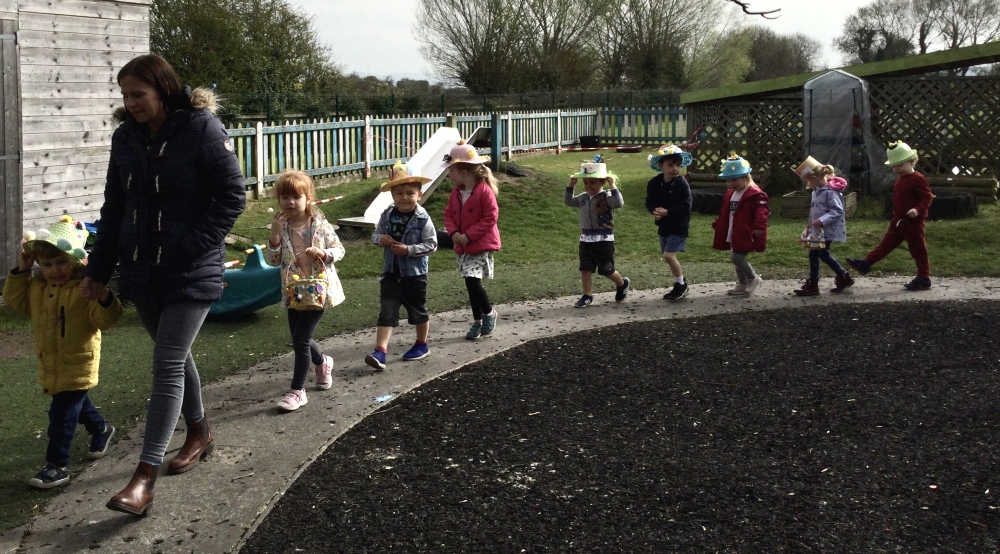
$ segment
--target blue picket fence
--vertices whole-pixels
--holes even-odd
[[[509,158],[519,152],[553,148],[560,149],[578,145],[582,136],[600,136],[605,143],[622,144],[654,144],[684,140],[687,128],[685,110],[676,108],[648,109],[630,110],[578,110],[542,112],[470,113],[450,115],[428,114],[379,118],[368,116],[357,119],[295,121],[238,125],[228,130],[246,180],[247,189],[259,197],[285,168],[301,169],[316,178],[352,174],[367,178],[373,170],[394,164],[396,160],[408,160],[440,127],[450,124],[458,128],[461,136],[471,136],[479,126],[493,128],[493,152]]]

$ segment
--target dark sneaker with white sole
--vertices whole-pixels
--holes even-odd
[[[39,489],[49,489],[65,485],[69,483],[70,477],[67,467],[58,467],[48,463],[43,469],[38,472],[33,478],[29,479],[28,484],[33,487]]]
[[[587,308],[592,302],[594,298],[590,295],[582,295],[580,299],[574,304],[574,307],[579,308]]]
[[[664,299],[671,301],[675,301],[685,297],[688,293],[689,288],[686,282],[682,284],[680,283],[675,283],[671,291],[664,295]]]
[[[627,296],[630,286],[630,281],[628,277],[623,277],[623,284],[620,286],[616,286],[616,290],[615,301],[620,302],[624,300]]]
[[[114,435],[116,430],[113,426],[105,422],[102,432],[92,435],[89,450],[85,456],[89,459],[99,459],[107,454],[110,442]]]

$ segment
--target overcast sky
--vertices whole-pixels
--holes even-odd
[[[381,77],[430,79],[430,69],[419,53],[414,18],[417,0],[288,0],[313,17],[321,38],[330,46],[336,60],[347,72]],[[833,51],[831,44],[834,37],[841,33],[845,19],[859,7],[871,3],[871,0],[751,0],[750,9],[762,11],[781,8],[781,16],[774,20],[765,20],[756,16],[745,16],[750,21],[768,26],[780,34],[790,34],[800,32],[820,41],[824,48],[821,59],[829,68],[842,65],[840,55]]]

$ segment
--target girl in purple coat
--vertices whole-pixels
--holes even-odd
[[[802,287],[793,292],[799,296],[819,296],[819,287],[820,261],[824,262],[836,273],[835,286],[830,292],[839,293],[854,284],[853,278],[830,253],[831,242],[846,242],[846,228],[844,206],[842,192],[847,186],[846,180],[835,175],[833,166],[821,164],[810,156],[795,170],[805,183],[808,189],[812,191],[810,212],[808,218],[808,230],[821,229],[825,240],[822,246],[809,249],[810,274]]]
[[[482,285],[482,279],[492,279],[494,272],[493,253],[501,248],[498,220],[499,212],[496,195],[498,191],[497,182],[486,164],[490,158],[479,155],[475,148],[463,141],[450,150],[450,154],[445,156],[445,164],[449,169],[449,178],[454,183],[445,212],[445,226],[456,253],[459,273],[465,280],[475,321],[465,337],[471,341],[492,333],[497,323],[498,315]]]

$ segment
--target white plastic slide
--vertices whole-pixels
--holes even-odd
[[[440,127],[410,159],[405,161],[413,174],[428,177],[432,180],[423,185],[421,203],[425,202],[441,182],[447,175],[447,171],[443,166],[443,158],[462,139],[457,128],[449,127]],[[381,192],[372,202],[361,217],[340,218],[337,223],[342,226],[365,227],[375,227],[380,216],[392,202],[391,192]],[[478,148],[488,147],[492,129],[480,126],[467,141]]]

